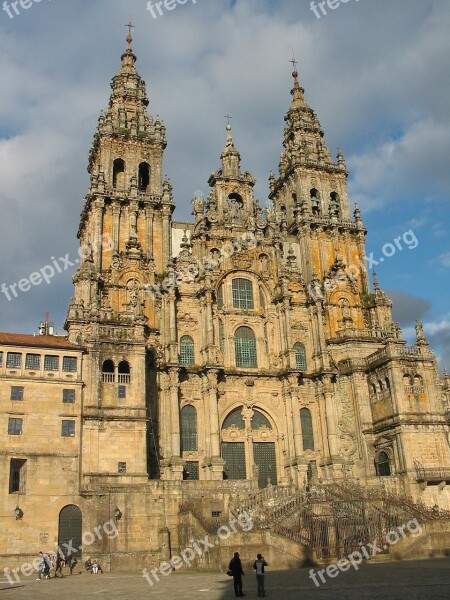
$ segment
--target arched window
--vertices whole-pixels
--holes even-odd
[[[194,346],[194,342],[191,336],[181,336],[180,343],[180,353],[179,360],[181,364],[188,365],[195,365]]]
[[[309,450],[314,450],[314,436],[313,431],[312,416],[310,410],[306,408],[302,408],[300,411],[300,416],[302,433],[303,449],[304,451]]]
[[[247,327],[239,327],[235,334],[235,350],[236,366],[238,367],[257,368],[257,363],[256,340],[253,330]]]
[[[119,383],[130,383],[131,379],[131,372],[129,363],[126,361],[121,361],[118,366],[118,371]]]
[[[180,415],[181,441],[181,451],[197,451],[198,447],[197,418],[197,411],[193,406],[189,405],[182,408]]]
[[[340,203],[338,194],[336,192],[332,192],[330,195],[330,213],[335,216],[339,216],[340,212]]]
[[[305,348],[303,344],[299,342],[298,342],[294,344],[294,348],[296,361],[296,367],[297,369],[306,370],[306,352]]]
[[[412,380],[408,374],[404,374],[403,379],[403,385],[406,386],[411,386],[412,384]]]
[[[380,451],[375,461],[375,465],[376,471],[377,476],[391,476],[391,470],[390,459],[388,453],[384,451]]]
[[[232,280],[232,285],[233,307],[241,309],[254,309],[253,289],[252,281],[245,279],[241,278],[237,278]]]
[[[319,193],[317,189],[314,188],[310,190],[311,205],[312,211],[315,214],[320,214],[320,198]]]
[[[268,428],[268,429],[272,429],[271,423],[270,422],[264,414],[257,410],[254,410],[254,413],[251,422],[251,427],[253,430],[257,430],[264,426]]]
[[[148,164],[144,162],[139,165],[138,180],[138,189],[143,192],[147,191],[150,181],[150,168]]]
[[[239,429],[245,429],[245,424],[244,420],[242,416],[242,407],[237,409],[236,409],[229,414],[225,419],[223,423],[222,429],[226,429],[232,426],[236,426]]]
[[[113,361],[109,359],[103,362],[102,369],[102,378],[103,382],[112,383],[116,382],[115,381],[115,366]]]
[[[121,159],[115,159],[113,165],[113,187],[119,189],[124,189],[125,185],[125,162]]]

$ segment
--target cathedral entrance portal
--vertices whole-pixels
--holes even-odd
[[[225,461],[225,473],[228,478],[237,480],[258,477],[258,487],[263,488],[270,483],[277,485],[276,434],[270,421],[262,412],[256,409],[249,409],[240,407],[227,415],[222,426],[222,457]]]

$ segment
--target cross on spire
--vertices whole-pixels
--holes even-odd
[[[128,44],[128,51],[131,51],[131,44],[133,40],[132,35],[132,29],[136,28],[135,27],[130,20],[130,22],[126,25],[124,26],[128,28],[128,35],[126,39],[126,40]]]
[[[128,37],[131,37],[132,33],[132,29],[136,28],[135,27],[130,20],[130,22],[124,26],[127,27],[129,31]]]
[[[230,121],[233,117],[229,115],[226,115],[223,117],[227,119],[227,124],[230,125]]]

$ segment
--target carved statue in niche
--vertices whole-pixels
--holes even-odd
[[[130,283],[129,291],[130,305],[134,307],[136,307],[138,303],[139,292],[139,288],[137,284],[136,280],[132,280],[131,285]]]
[[[268,258],[266,254],[262,254],[259,258],[260,262],[260,272],[262,273],[266,273],[268,270]]]
[[[234,222],[240,222],[241,220],[241,206],[239,201],[235,198],[231,198],[230,207],[230,211],[231,221]]]

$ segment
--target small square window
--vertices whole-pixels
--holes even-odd
[[[23,419],[21,418],[9,418],[8,423],[8,435],[22,435],[22,429]]]
[[[118,398],[121,399],[125,399],[126,397],[126,386],[124,385],[119,385],[118,388]]]
[[[61,433],[62,437],[74,437],[75,435],[75,421],[73,420],[63,420],[62,423],[62,429]]]
[[[44,370],[47,371],[58,371],[59,369],[59,356],[45,355],[44,362]]]
[[[222,511],[212,511],[212,513],[211,513],[213,518],[218,518],[222,516]]]
[[[7,357],[7,368],[21,368],[22,354],[13,352],[8,352]]]
[[[118,465],[118,473],[126,473],[126,462],[119,462]]]
[[[75,390],[71,389],[63,389],[63,403],[74,403],[75,401]]]
[[[27,354],[26,357],[26,363],[25,368],[28,370],[39,370],[40,368],[40,359],[41,359],[40,355],[36,354]]]
[[[20,386],[12,386],[11,389],[11,400],[16,401],[22,401],[24,396],[24,387]]]
[[[65,357],[67,356],[63,357],[63,371],[66,372],[77,372],[77,358],[73,357]]]

